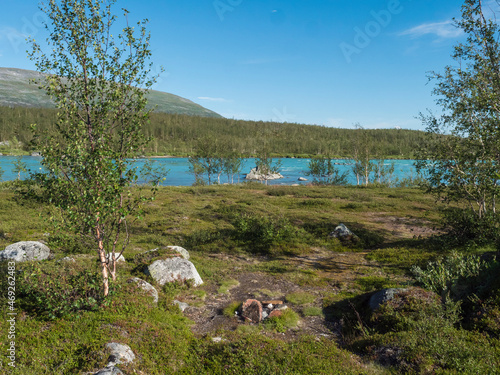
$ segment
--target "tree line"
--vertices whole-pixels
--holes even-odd
[[[141,152],[148,155],[191,156],[196,149],[199,139],[210,137],[216,138],[229,148],[245,157],[258,157],[264,144],[269,150],[270,156],[295,157],[329,156],[339,158],[351,157],[356,129],[343,129],[312,125],[240,120],[159,113],[152,112],[148,123],[143,126],[144,135],[153,139]],[[33,136],[29,125],[36,123],[39,129],[49,132],[56,132],[57,110],[53,109],[11,107],[0,107],[0,142],[9,141],[19,142],[26,151],[32,150]],[[376,130],[366,130],[367,141],[372,145],[372,159],[382,155],[387,158],[413,159],[418,149],[426,142],[425,133],[420,131],[397,129],[378,129]]]

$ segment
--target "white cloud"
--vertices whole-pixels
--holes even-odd
[[[407,35],[413,38],[418,38],[422,36],[431,34],[436,36],[442,39],[456,38],[462,34],[462,30],[454,26],[453,21],[444,21],[446,22],[430,23],[426,23],[412,28],[399,33],[400,36],[405,36]]]
[[[204,97],[198,97],[199,100],[201,100],[213,102],[228,102],[230,101],[223,98]]]

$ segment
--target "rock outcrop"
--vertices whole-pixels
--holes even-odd
[[[0,251],[0,261],[14,261],[18,262],[33,261],[37,261],[49,259],[51,256],[50,249],[44,244],[40,242],[34,241],[23,241],[12,244],[8,246],[2,251]]]
[[[255,167],[257,168],[253,168],[246,176],[246,180],[254,180],[263,181],[274,180],[284,178],[280,173],[263,173],[259,171],[259,167]]]

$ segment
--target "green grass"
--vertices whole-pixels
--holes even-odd
[[[218,290],[218,293],[221,294],[227,294],[233,288],[239,285],[240,284],[238,280],[231,279],[229,280],[222,281]]]
[[[318,307],[312,306],[306,306],[308,307],[304,307],[302,311],[302,315],[305,317],[312,316],[322,316],[324,315],[322,309]]]
[[[309,304],[314,302],[316,298],[317,297],[312,294],[308,293],[299,291],[300,292],[296,292],[288,294],[285,298],[287,302],[299,305]]]
[[[242,306],[241,302],[232,302],[223,310],[223,314],[228,317],[233,317],[235,316],[235,312]]]
[[[438,305],[428,309],[419,304],[412,310],[384,310],[382,315],[373,316],[366,304],[372,292],[384,288],[410,285],[414,281],[410,270],[415,264],[421,267],[454,251],[479,254],[491,252],[492,248],[455,248],[444,239],[416,239],[399,237],[379,218],[388,216],[426,220],[427,225],[439,225],[441,217],[433,198],[415,189],[336,187],[267,187],[261,184],[244,184],[235,186],[185,187],[161,187],[155,201],[145,207],[145,218],[129,225],[130,245],[124,254],[128,262],[119,266],[117,282],[113,283],[114,294],[103,304],[96,306],[78,302],[78,294],[92,293],[81,271],[98,272],[93,245],[56,232],[44,214],[48,207],[39,203],[21,202],[14,195],[9,184],[0,184],[0,249],[17,241],[45,240],[58,259],[70,254],[77,262],[63,267],[54,260],[40,263],[40,277],[18,276],[17,369],[10,372],[15,375],[90,372],[107,365],[103,349],[107,342],[116,341],[128,344],[141,360],[122,368],[125,373],[166,374],[256,373],[263,374],[298,374],[429,373],[499,373],[498,315],[500,300],[488,294],[477,294],[481,301],[465,300],[457,313]],[[235,331],[221,330],[215,333],[228,341],[216,343],[192,332],[193,323],[171,303],[177,297],[196,308],[220,298],[225,301],[219,314],[233,316],[241,302],[229,303],[228,294],[241,275],[251,273],[256,280],[262,276],[294,287],[286,292],[283,286],[263,285],[247,290],[260,299],[286,298],[290,305],[283,315],[260,325],[239,325]],[[159,305],[152,304],[150,297],[134,292],[126,281],[131,276],[145,277],[140,270],[145,251],[167,245],[179,245],[187,249],[204,282],[200,288],[174,284],[159,288]],[[335,340],[304,336],[298,333],[312,315],[338,323],[343,318],[345,348],[341,348]],[[358,248],[346,247],[327,235],[341,222],[345,223],[364,243]],[[383,348],[391,348],[401,355],[391,368],[383,368],[376,364]],[[254,224],[267,244],[254,249],[247,224]],[[4,318],[0,323],[0,347],[5,347],[7,324]],[[495,272],[488,273],[489,290],[498,290]],[[7,316],[5,296],[0,296],[0,313]],[[235,225],[235,214],[245,218],[241,226]],[[8,373],[5,362],[0,362],[0,373]],[[458,287],[479,284],[474,279],[467,284],[455,283]],[[385,331],[381,322],[396,329]]]
[[[285,332],[289,329],[296,328],[300,320],[299,315],[295,311],[290,308],[282,310],[282,314],[278,316],[269,318],[264,321],[264,326],[268,329],[272,329],[277,331],[281,333]]]

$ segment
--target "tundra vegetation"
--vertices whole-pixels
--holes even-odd
[[[3,360],[0,369],[15,374],[94,373],[108,363],[102,349],[111,341],[127,343],[138,358],[132,363],[118,365],[125,373],[162,374],[379,374],[406,373],[473,374],[500,373],[500,264],[496,258],[496,236],[487,236],[479,230],[497,231],[496,227],[482,225],[485,215],[497,214],[489,203],[471,207],[463,179],[473,185],[482,181],[475,172],[482,169],[482,159],[465,159],[468,172],[442,186],[444,158],[435,157],[428,193],[416,188],[401,187],[391,188],[362,179],[364,169],[360,167],[360,186],[339,186],[321,184],[306,186],[268,186],[256,183],[221,186],[157,187],[156,199],[144,206],[144,219],[129,222],[130,249],[105,298],[100,293],[101,262],[96,262],[92,249],[79,234],[56,230],[39,214],[58,205],[48,200],[24,199],[13,191],[23,185],[17,181],[0,184],[0,247],[17,241],[45,239],[56,259],[16,265],[16,306],[18,313],[16,328],[16,368],[7,368]],[[142,273],[146,251],[170,245],[185,246],[205,283],[196,289],[188,283],[166,283],[163,287]],[[245,298],[278,299],[287,303],[289,309],[260,324],[243,322],[234,316]],[[482,46],[494,41],[490,30],[497,30],[482,17],[482,1],[465,0],[462,22],[458,24],[467,34],[486,37]],[[444,221],[441,206],[436,204],[434,192],[447,200],[450,208],[467,212],[480,228],[466,235]],[[132,276],[143,278],[158,288],[159,298],[157,305],[126,282]],[[485,97],[465,108],[476,108],[457,123],[479,126],[473,119],[481,115],[485,121],[496,113],[482,107]],[[478,139],[472,129],[458,136],[452,133],[446,146],[464,152],[458,145]],[[347,242],[329,235],[342,222],[357,235],[358,241]],[[379,291],[391,288],[393,299],[374,305]],[[490,173],[484,196],[489,200],[496,169],[485,168]],[[359,128],[358,156],[362,167],[365,133]],[[1,342],[7,342],[8,321],[0,320]],[[129,187],[130,200],[141,198],[140,186]],[[494,142],[487,125],[479,144]],[[173,300],[188,302],[189,307],[183,314]],[[0,309],[7,314],[6,295],[1,294]],[[494,80],[477,89],[490,90],[498,81]],[[69,254],[76,262],[57,262]],[[473,52],[479,49],[460,47],[456,50]],[[2,290],[7,290],[5,277],[0,279]],[[488,64],[473,63],[473,71]],[[437,131],[431,138],[447,138]],[[458,156],[452,166],[463,162]]]
[[[499,263],[493,258],[494,245],[459,245],[442,224],[442,214],[433,197],[416,188],[389,188],[371,184],[367,186],[267,186],[260,183],[233,185],[182,187],[159,187],[155,201],[144,207],[144,219],[129,224],[130,242],[125,263],[119,263],[116,281],[110,280],[110,294],[102,299],[100,269],[91,247],[77,235],[62,235],[39,215],[50,207],[50,203],[20,200],[10,187],[15,182],[5,182],[0,191],[0,248],[21,240],[46,240],[56,259],[32,264],[17,263],[17,367],[12,374],[86,373],[106,366],[105,344],[112,341],[126,343],[140,359],[132,364],[118,366],[126,373],[168,374],[251,373],[329,373],[376,374],[409,372],[418,373],[495,373],[499,371],[500,347]],[[180,245],[187,249],[204,282],[199,288],[178,284],[159,285],[141,271],[141,253],[168,245]],[[234,313],[246,298],[282,299],[293,313],[259,324],[239,322]],[[369,297],[379,289],[424,287],[372,313],[368,306]],[[131,277],[139,277],[154,285],[160,294],[157,306],[126,282]],[[360,237],[360,243],[346,245],[329,235],[341,221]],[[183,314],[173,303],[174,299],[189,303],[189,307]],[[6,340],[6,320],[0,323],[2,341]],[[73,257],[76,263],[57,263],[65,256]],[[223,337],[222,342],[212,342],[212,337]],[[5,314],[7,305],[3,299],[0,303]]]

